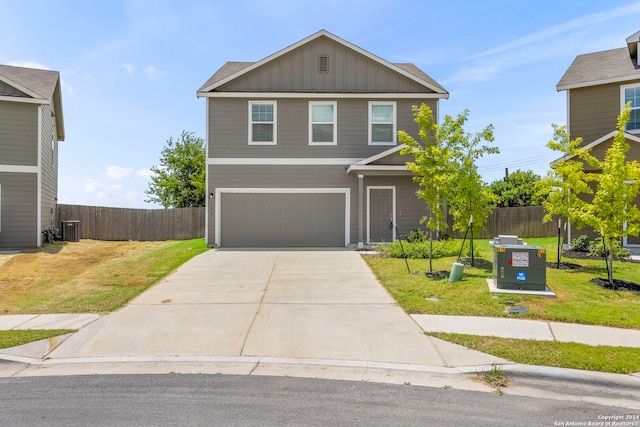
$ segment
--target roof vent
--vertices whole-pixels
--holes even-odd
[[[329,60],[327,55],[321,55],[319,58],[319,72],[322,73],[328,73],[328,69],[329,65],[328,62]]]

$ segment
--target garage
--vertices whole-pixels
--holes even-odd
[[[345,247],[349,241],[347,220],[349,216],[348,207],[349,189],[290,189],[230,190],[218,189],[216,193],[217,198],[216,227],[217,244],[222,247]]]

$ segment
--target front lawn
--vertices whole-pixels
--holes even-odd
[[[463,280],[453,283],[448,282],[448,276],[444,279],[431,279],[423,274],[429,270],[429,261],[425,259],[408,259],[412,274],[408,274],[404,259],[365,256],[366,261],[380,281],[407,313],[473,316],[506,317],[513,316],[506,313],[506,307],[510,305],[527,306],[529,311],[517,317],[563,322],[632,328],[640,328],[640,292],[614,291],[600,288],[589,281],[594,277],[608,277],[604,260],[562,259],[582,266],[575,270],[562,270],[547,268],[547,285],[557,294],[557,298],[500,294],[490,294],[486,279],[492,276],[492,250],[489,246],[489,240],[476,240],[475,245],[481,257],[476,263],[476,267],[465,266]],[[614,277],[632,281],[640,278],[640,264],[615,261],[614,266]],[[557,255],[555,238],[525,239],[528,244],[542,246],[547,249],[547,261],[555,263]],[[434,259],[434,271],[441,270],[449,271],[457,257]]]
[[[404,259],[373,256],[364,257],[376,276],[407,313],[473,316],[524,318],[628,328],[640,328],[640,292],[617,291],[602,289],[589,281],[595,277],[608,277],[604,260],[576,259],[563,258],[563,262],[570,262],[580,265],[580,269],[572,270],[546,269],[547,285],[557,294],[557,298],[495,294],[490,294],[486,279],[492,276],[492,263],[493,253],[488,240],[475,241],[475,247],[480,253],[475,267],[465,266],[463,280],[453,283],[448,282],[448,273],[444,279],[433,279],[424,275],[429,269],[429,259],[408,259],[412,274],[408,273]],[[582,344],[545,341],[519,340],[445,333],[431,333],[433,336],[518,363],[618,373],[640,372],[640,349],[623,347],[589,346]],[[640,276],[640,264],[616,261],[614,265],[614,278],[637,281]],[[524,239],[528,244],[541,246],[547,249],[547,262],[557,261],[556,238],[541,239]],[[434,259],[434,271],[443,270],[449,271],[457,257]],[[506,308],[511,305],[527,306],[526,314],[506,314]]]

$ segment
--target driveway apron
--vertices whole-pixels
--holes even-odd
[[[63,358],[185,356],[253,356],[365,361],[442,366],[446,365],[432,342],[396,303],[379,283],[359,254],[348,250],[275,250],[211,250],[194,258],[158,284],[118,311],[110,314],[77,332],[49,355],[49,359]]]

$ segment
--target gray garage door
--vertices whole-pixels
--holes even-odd
[[[345,193],[222,193],[221,198],[220,224],[221,234],[220,243],[222,247],[345,247]]]

